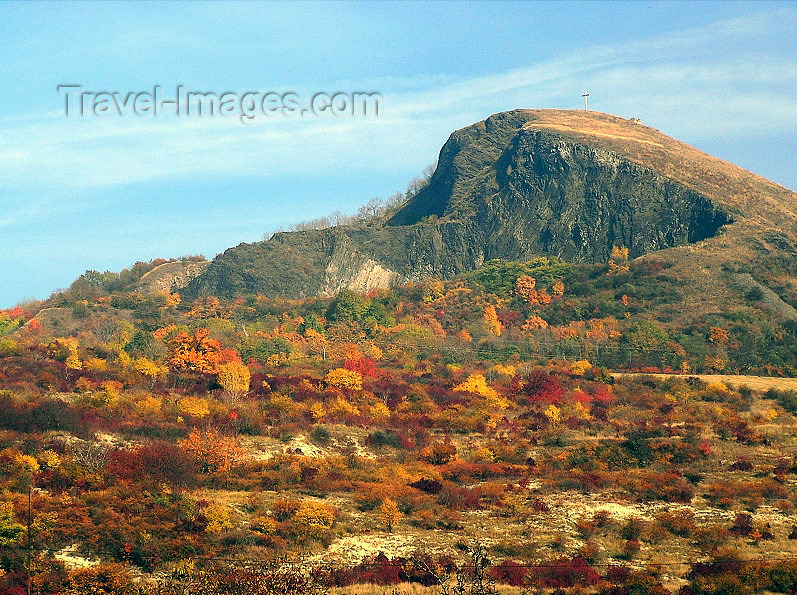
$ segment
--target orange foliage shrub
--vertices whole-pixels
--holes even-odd
[[[204,473],[229,471],[232,467],[243,463],[246,457],[245,452],[240,446],[235,438],[222,435],[216,430],[212,428],[204,431],[194,428],[186,439],[179,441],[178,445],[192,457]]]
[[[532,315],[534,316],[529,317],[526,321],[521,327],[522,330],[530,330],[543,329],[548,327],[548,323],[543,319],[536,315]]]
[[[503,326],[500,321],[496,310],[493,305],[490,305],[485,308],[483,318],[485,327],[489,333],[496,336],[500,336],[503,332]]]
[[[222,350],[219,342],[209,337],[209,331],[205,329],[197,329],[192,336],[184,330],[168,341],[168,347],[169,351],[167,359],[168,365],[173,369],[179,371],[189,371],[213,374],[218,373],[218,367],[222,361]]]
[[[729,338],[729,334],[727,330],[720,327],[710,327],[710,333],[709,340],[713,343],[723,344],[727,342]]]

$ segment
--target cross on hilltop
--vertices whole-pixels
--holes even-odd
[[[584,108],[587,112],[588,110],[588,100],[589,94],[585,89],[585,91],[582,95],[583,99],[584,97],[584,102],[585,106]]]

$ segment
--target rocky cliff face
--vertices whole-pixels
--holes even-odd
[[[614,245],[627,246],[634,257],[650,252],[714,237],[721,226],[731,222],[731,215],[710,199],[654,172],[614,154],[582,144],[576,144],[542,131],[521,130],[484,178],[467,196],[468,204],[485,233],[487,258],[499,258],[506,253],[521,258],[537,254],[551,254],[569,261],[606,262]]]
[[[500,114],[453,133],[440,152],[438,166],[428,186],[382,227],[340,227],[319,231],[281,233],[266,242],[236,246],[216,258],[186,289],[189,294],[210,293],[226,297],[249,293],[289,297],[334,294],[345,288],[364,291],[434,276],[445,278],[473,269],[492,258],[521,260],[545,254],[576,262],[606,262],[614,245],[628,246],[633,257],[711,239],[732,222],[781,225],[784,220],[794,226],[797,216],[792,209],[797,195],[727,163],[715,159],[634,121],[598,113],[550,110],[519,110]]]
[[[179,291],[183,289],[189,284],[191,280],[200,275],[205,269],[210,264],[206,261],[195,262],[191,261],[176,261],[162,264],[143,275],[137,284],[138,287],[143,288],[150,292],[166,292]]]
[[[225,297],[247,294],[257,294],[293,298],[334,295],[344,288],[364,292],[377,287],[388,287],[432,276],[446,278],[477,267],[484,261],[468,223],[450,222],[442,224],[420,224],[395,228],[369,228],[339,227],[316,231],[279,233],[266,242],[243,244],[229,249],[214,259],[204,272],[190,283],[186,291],[189,295],[210,294]]]

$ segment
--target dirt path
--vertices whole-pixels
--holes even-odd
[[[693,374],[682,376],[687,377],[696,377],[707,382],[722,382],[730,386],[746,386],[754,390],[764,392],[771,388],[782,390],[797,390],[797,378],[764,377],[760,376],[732,375],[712,374]],[[655,374],[623,373],[612,373],[612,377],[635,376],[640,376],[644,375],[665,378],[682,375],[664,374],[659,373]]]

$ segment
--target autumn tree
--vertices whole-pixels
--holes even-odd
[[[249,390],[251,374],[247,366],[239,362],[232,362],[219,365],[217,380],[219,384],[225,391],[232,395],[240,396]]]
[[[194,396],[187,396],[180,399],[177,405],[179,411],[181,415],[186,415],[198,420],[200,420],[210,414],[210,402],[206,399]]]
[[[535,278],[528,275],[523,275],[517,278],[515,286],[514,293],[523,299],[530,305],[546,305],[550,303],[552,299],[545,288],[536,289],[537,282]],[[560,279],[554,286],[554,293],[561,296],[564,291],[564,286]]]
[[[388,531],[392,534],[394,525],[398,523],[402,515],[396,502],[389,498],[385,498],[382,502],[379,511],[379,518],[385,525]]]
[[[175,371],[187,371],[214,374],[218,372],[218,368],[222,360],[222,348],[218,341],[209,337],[209,331],[205,329],[198,329],[192,334],[182,331],[168,341],[168,349],[167,364]]]
[[[168,367],[157,363],[149,358],[141,356],[133,361],[133,368],[138,372],[146,377],[149,381],[151,387],[159,379],[165,376],[168,372]]]
[[[614,246],[611,252],[611,256],[608,262],[609,269],[607,274],[612,275],[621,274],[629,271],[629,266],[628,262],[629,258],[629,249],[624,246]]]
[[[78,354],[78,350],[79,342],[77,338],[71,337],[66,338],[58,338],[50,344],[49,348],[55,357],[64,361],[67,369],[67,374],[71,370],[80,370],[83,366],[82,362]]]
[[[528,302],[532,291],[536,290],[536,279],[528,275],[521,275],[516,281],[514,290],[515,294],[519,296]]]
[[[14,517],[13,504],[10,502],[2,502],[0,505],[0,546],[6,547],[16,544],[20,538],[24,533],[25,529],[22,525],[15,522]]]
[[[340,388],[347,388],[351,390],[362,390],[362,374],[354,370],[350,370],[345,368],[336,368],[327,373],[325,380],[327,384]]]
[[[498,317],[497,311],[493,305],[489,305],[484,309],[483,319],[486,330],[492,335],[499,336],[503,333],[503,327]]]
[[[335,511],[329,506],[320,502],[312,501],[303,501],[300,506],[293,516],[291,523],[297,535],[304,537],[308,537],[318,539],[324,537],[331,528],[335,520]]]
[[[204,431],[194,428],[186,439],[179,441],[178,445],[188,453],[196,462],[204,473],[221,472],[227,472],[234,466],[242,463],[245,459],[245,451],[240,446],[235,438],[226,436],[211,428]]]
[[[461,383],[452,389],[456,392],[470,392],[484,397],[497,398],[499,395],[497,391],[489,386],[486,381],[486,377],[482,374],[470,374],[465,382]]]
[[[545,320],[540,317],[536,315],[531,315],[525,322],[521,327],[521,330],[534,330],[547,328],[548,324]]]
[[[711,327],[710,330],[709,340],[713,343],[718,344],[722,344],[727,343],[729,338],[729,334],[727,330],[721,327]]]
[[[229,507],[222,503],[214,503],[205,509],[204,515],[208,521],[205,531],[211,533],[220,533],[228,529],[232,529],[234,526],[232,521]]]

